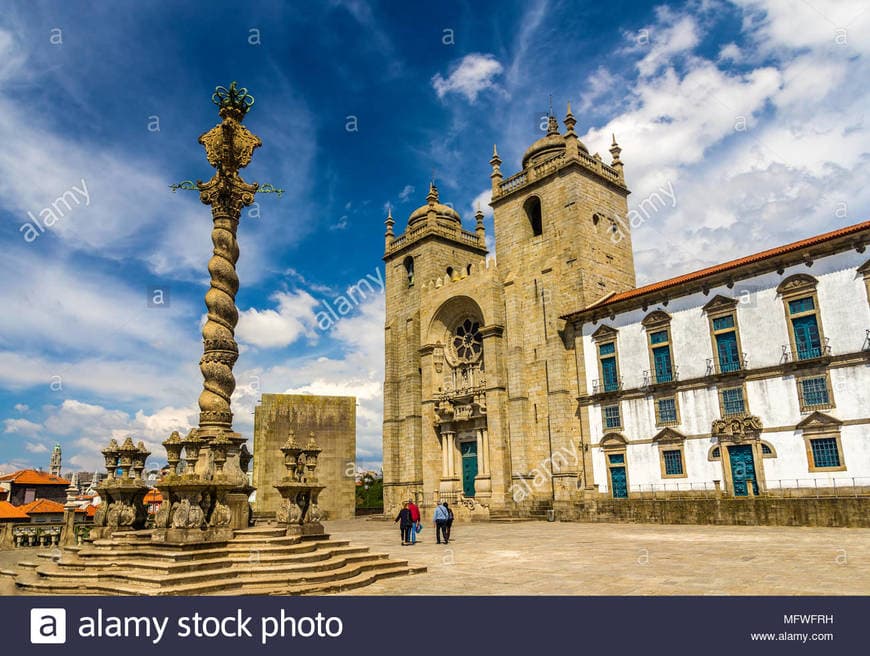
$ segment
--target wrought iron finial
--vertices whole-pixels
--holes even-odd
[[[222,86],[217,86],[212,97],[212,102],[222,110],[236,110],[242,115],[246,114],[254,103],[254,97],[249,94],[247,88],[238,88],[237,84],[234,80],[228,89]]]
[[[271,183],[264,183],[257,188],[257,193],[274,193],[280,198],[286,190],[274,187]]]
[[[199,191],[197,184],[190,180],[185,180],[181,182],[173,184],[169,186],[173,193],[180,189],[182,190],[195,191]]]

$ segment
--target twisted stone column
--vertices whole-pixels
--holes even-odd
[[[262,145],[260,140],[240,123],[253,100],[244,90],[237,90],[232,84],[230,89],[216,92],[214,100],[219,106],[222,122],[200,137],[199,141],[205,148],[208,161],[217,171],[208,183],[198,183],[201,201],[212,207],[213,223],[212,238],[213,254],[208,264],[210,287],[205,297],[208,314],[203,331],[204,353],[199,365],[205,382],[199,400],[201,429],[217,429],[232,430],[231,396],[235,388],[233,367],[238,357],[238,347],[233,335],[238,319],[235,297],[240,285],[235,267],[239,254],[236,234],[242,208],[252,203],[258,185],[245,183],[237,172],[249,164],[254,149]]]

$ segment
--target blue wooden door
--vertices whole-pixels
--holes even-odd
[[[816,317],[812,315],[792,319],[794,331],[796,346],[798,354],[798,359],[816,358],[821,356],[821,344]]]
[[[613,498],[627,498],[628,494],[627,489],[627,481],[625,468],[624,466],[610,467],[612,494]]]
[[[720,368],[721,372],[730,372],[740,369],[738,353],[736,332],[729,332],[717,334],[716,338]]]
[[[653,349],[653,353],[655,369],[656,383],[670,382],[673,378],[672,366],[670,350],[669,346],[658,347]]]
[[[619,387],[617,374],[616,357],[609,357],[607,358],[602,358],[601,363],[603,378],[603,388],[605,392],[616,391]]]
[[[475,441],[470,442],[464,442],[460,444],[460,448],[462,457],[462,476],[463,492],[466,497],[475,497],[475,478],[478,472],[477,455],[477,445]]]
[[[752,447],[749,445],[728,446],[729,458],[730,462],[733,486],[735,496],[748,496],[748,486],[752,485],[753,491],[757,496],[758,492]]]

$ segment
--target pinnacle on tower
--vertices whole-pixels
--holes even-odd
[[[485,237],[484,214],[478,202],[478,204],[475,215],[476,221],[476,233],[480,241],[483,242],[485,241]]]
[[[616,140],[615,133],[612,136],[612,144],[609,150],[613,158],[612,165],[620,164],[621,162],[620,158],[621,150]]]
[[[548,125],[547,134],[548,136],[555,135],[559,135],[559,129],[558,122],[555,116],[551,113],[548,118]]]
[[[574,135],[574,127],[576,124],[576,120],[571,110],[570,102],[568,102],[567,107],[567,112],[565,117],[564,122],[566,126],[568,135]]]
[[[426,197],[428,204],[432,205],[439,202],[439,197],[437,188],[433,179],[430,185],[429,192]]]
[[[394,234],[393,227],[395,223],[391,213],[391,206],[388,206],[388,215],[385,221],[386,229],[386,236],[393,236]]]
[[[492,167],[491,179],[492,181],[492,191],[494,197],[497,194],[499,186],[503,178],[500,168],[502,161],[498,154],[496,145],[494,143],[493,148],[493,155],[489,162]]]

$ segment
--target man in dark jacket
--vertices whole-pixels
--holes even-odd
[[[444,535],[446,540],[450,540],[452,526],[454,519],[454,514],[451,508],[450,509],[446,500],[443,505],[447,512],[448,516],[445,527]]]
[[[394,521],[400,523],[402,546],[405,546],[411,544],[410,539],[410,533],[412,524],[411,517],[411,513],[408,507],[410,505],[406,501]]]

